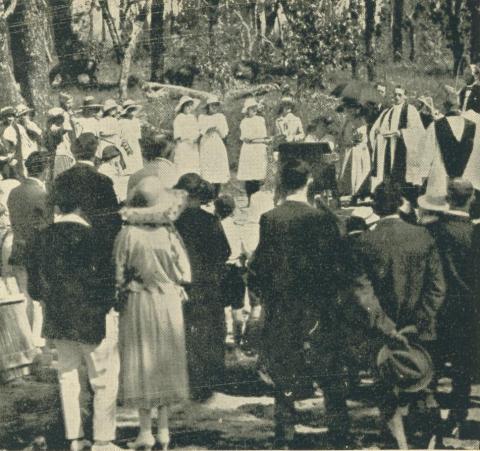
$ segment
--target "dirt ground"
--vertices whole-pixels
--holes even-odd
[[[172,408],[170,424],[172,436],[171,448],[195,450],[212,449],[271,449],[273,438],[273,399],[268,387],[263,384],[256,375],[254,359],[245,359],[239,362],[230,351],[227,355],[227,380],[207,403],[192,403]],[[48,449],[59,450],[65,447],[61,422],[61,414],[54,371],[41,367],[32,378],[0,388],[0,449],[24,449],[35,436],[43,435],[47,438]],[[372,402],[370,382],[366,379],[352,395],[348,403],[356,449],[381,449],[386,447],[381,435],[381,424],[378,410]],[[296,428],[295,446],[299,449],[329,449],[324,422],[324,407],[323,398],[320,391],[316,397],[296,402],[298,417]],[[480,449],[480,385],[475,385],[472,392],[468,421],[463,437],[443,439],[446,449]],[[127,441],[134,439],[138,431],[138,417],[136,411],[119,406],[117,418],[118,423],[117,436],[119,445],[126,448]],[[440,393],[445,395],[450,389],[449,380],[441,380]],[[446,408],[441,414],[449,413]]]

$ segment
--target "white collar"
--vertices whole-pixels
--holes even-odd
[[[56,215],[54,219],[54,223],[62,223],[66,222],[75,223],[88,227],[90,227],[90,224],[83,218],[77,214],[73,213],[67,213],[69,214],[64,214]]]
[[[95,167],[94,163],[92,161],[86,160],[79,160],[76,162],[83,164],[93,167]]]
[[[298,192],[286,196],[285,199],[287,201],[292,201],[304,203],[309,205],[307,198],[305,195],[305,193]]]
[[[46,187],[44,182],[37,178],[33,177],[26,177],[26,180],[32,180],[36,182],[44,191],[46,191]]]
[[[459,210],[447,210],[449,211],[445,212],[448,216],[449,215],[460,217],[465,217],[469,218],[470,216],[467,212]]]
[[[377,221],[380,221],[388,219],[400,219],[400,218],[399,214],[391,214],[393,215],[384,216],[386,217],[382,217]]]

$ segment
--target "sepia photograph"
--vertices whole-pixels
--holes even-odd
[[[480,0],[0,0],[0,451],[243,450],[361,450],[420,449],[480,450]]]

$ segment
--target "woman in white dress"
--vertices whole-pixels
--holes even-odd
[[[218,197],[221,185],[227,183],[230,178],[229,164],[226,146],[224,142],[229,130],[225,115],[219,112],[220,100],[215,96],[211,96],[206,103],[206,114],[201,114],[198,120],[201,137],[199,150],[201,175],[203,179],[213,184],[215,189],[215,197]]]
[[[142,130],[141,122],[137,115],[141,108],[138,104],[131,100],[127,100],[122,104],[123,110],[119,122],[121,131],[122,145],[127,152],[126,171],[127,174],[132,174],[143,168],[144,164],[140,143]]]
[[[188,173],[195,173],[200,174],[200,169],[199,148],[198,143],[200,136],[198,121],[193,112],[198,105],[199,101],[188,96],[183,96],[180,100],[175,109],[176,116],[173,125],[173,131],[175,143],[174,158],[174,163],[177,168],[178,177]]]
[[[127,197],[128,176],[123,173],[121,155],[119,149],[114,146],[106,146],[102,152],[102,159],[98,168],[98,172],[107,176],[113,181],[113,185],[117,200],[121,203],[125,201]]]
[[[249,205],[252,195],[260,189],[262,182],[266,179],[268,162],[267,149],[267,144],[271,141],[267,136],[265,120],[262,116],[257,115],[258,109],[258,104],[254,98],[247,98],[241,112],[247,116],[240,122],[240,139],[243,143],[241,149],[238,168],[237,179],[245,182],[245,187]]]

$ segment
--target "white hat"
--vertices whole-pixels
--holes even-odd
[[[47,116],[50,120],[51,118],[64,117],[65,112],[62,108],[58,107],[56,107],[49,109],[47,112]]]
[[[419,197],[417,201],[419,207],[424,210],[431,211],[445,212],[449,210],[449,206],[446,199],[446,196],[433,196],[429,194],[426,194]]]
[[[103,107],[103,113],[105,113],[113,109],[117,109],[117,111],[119,107],[117,103],[114,99],[107,99],[104,104]]]
[[[20,104],[16,106],[15,111],[17,117],[20,117],[33,111],[34,110],[30,108],[23,104]]]
[[[221,102],[218,96],[214,95],[212,95],[206,100],[206,104],[207,106],[213,104],[220,104]]]
[[[372,208],[367,206],[359,206],[361,207],[357,207],[352,211],[351,216],[360,218],[364,220],[367,226],[369,226],[373,224],[379,220],[379,216],[375,214]]]
[[[128,99],[124,101],[122,105],[123,110],[122,113],[123,114],[133,109],[139,110],[141,109],[141,105],[138,104],[134,101],[130,99]]]
[[[195,110],[196,106],[198,106],[199,100],[197,99],[195,99],[189,96],[182,96],[179,101],[175,108],[175,113],[179,113],[182,109],[183,106],[187,103],[192,102]]]
[[[242,110],[242,114],[246,114],[249,108],[256,107],[260,106],[259,105],[257,101],[254,98],[250,97],[245,100]]]

